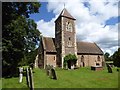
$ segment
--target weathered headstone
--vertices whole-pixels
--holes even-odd
[[[54,69],[52,67],[51,71],[52,79],[57,80],[56,74]]]
[[[46,65],[46,72],[47,76],[51,77],[51,72],[52,66],[50,65]]]
[[[32,69],[30,67],[29,69],[29,73],[30,85],[30,90],[34,90],[34,86],[33,77]]]
[[[108,69],[108,73],[112,73],[112,69],[110,65],[106,63],[107,69]]]
[[[46,72],[47,76],[50,76],[50,65],[46,65]]]
[[[23,82],[22,81],[23,75],[23,67],[19,67],[19,83]]]
[[[50,64],[49,66],[48,64],[48,74],[50,75],[47,75],[51,78],[52,77],[51,70],[52,69]]]
[[[29,76],[29,71],[27,67],[26,69],[26,78],[27,86],[30,87],[30,83]]]
[[[48,77],[49,74],[48,67],[47,64],[45,68],[46,70],[46,74]]]
[[[34,65],[33,63],[32,63],[29,65],[32,69],[33,71]]]
[[[48,77],[56,80],[57,80],[57,76],[56,75],[55,70],[54,70],[52,65],[46,65],[46,69],[45,67],[47,76],[50,76]]]

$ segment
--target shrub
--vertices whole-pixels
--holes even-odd
[[[65,56],[64,59],[64,67],[66,67],[68,61],[71,61],[75,63],[73,64],[76,64],[77,58],[75,54],[69,54]]]

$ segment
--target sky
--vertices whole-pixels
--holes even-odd
[[[58,16],[64,8],[65,7],[70,14],[76,19],[75,23],[76,35],[77,41],[95,42],[102,50],[104,53],[107,52],[111,55],[118,49],[118,24],[120,24],[120,17],[118,14],[118,0],[86,0],[89,2],[84,2],[84,0],[80,1],[81,0],[46,0],[46,2],[41,1],[41,6],[39,10],[39,13],[30,15],[30,18],[35,20],[36,24],[37,22],[37,27],[42,34],[43,36],[50,37],[55,37],[55,25],[54,21],[56,20]]]

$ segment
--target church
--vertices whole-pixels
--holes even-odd
[[[79,67],[94,66],[98,65],[99,66],[103,66],[104,60],[104,56],[103,52],[100,48],[96,43],[86,42],[81,42],[83,41],[78,42],[76,39],[76,35],[75,22],[76,19],[64,8],[61,12],[57,19],[55,21],[55,38],[49,37],[44,37],[44,35],[41,39],[40,44],[38,49],[38,53],[37,57],[35,61],[35,66],[41,68],[45,68],[46,65],[53,65],[55,67],[59,67],[63,68],[64,64],[64,57],[69,54],[75,54],[77,58],[76,66]]]

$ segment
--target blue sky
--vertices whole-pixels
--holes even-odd
[[[47,7],[48,2],[41,2],[41,7],[39,9],[39,13],[31,14],[30,17],[32,19],[36,21],[34,22],[36,22],[42,19],[47,22],[49,22],[53,17],[54,19],[55,15],[52,11],[50,12],[48,12]],[[118,17],[111,17],[110,19],[106,20],[106,23],[105,21],[106,25],[114,25],[119,22],[120,22],[120,16]],[[90,5],[86,2],[85,1],[84,6],[88,8],[89,6]],[[119,18],[119,19],[118,20],[118,18]]]
[[[32,14],[31,13],[30,18],[35,20],[36,22],[42,19],[47,22],[50,21],[54,16],[55,18],[55,14],[51,13],[53,12],[48,12],[47,8],[47,4],[49,3],[45,2],[41,2],[41,7],[39,9],[39,13]]]
[[[120,21],[120,15],[118,19],[118,9],[117,2],[99,2],[92,0],[89,1],[91,2],[81,2],[78,0],[73,1],[59,2],[59,0],[58,0],[54,2],[49,1],[47,2],[41,2],[41,6],[38,13],[30,15],[30,19],[34,19],[38,26],[36,27],[39,29],[43,36],[51,37],[55,37],[55,26],[54,22],[56,18],[64,7],[64,3],[65,3],[65,7],[72,16],[76,18],[76,23],[75,21],[76,29],[76,34],[77,40],[85,41],[89,42],[93,42],[97,43],[104,52],[108,52],[111,54],[115,51],[117,50],[118,46],[118,26],[117,26]],[[73,7],[73,3],[75,4]]]
[[[106,21],[106,25],[114,25],[119,22],[120,22],[120,16],[118,17],[113,17],[107,20]]]

